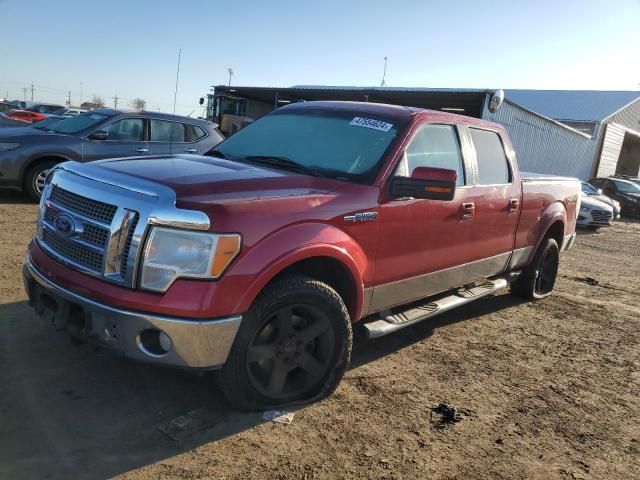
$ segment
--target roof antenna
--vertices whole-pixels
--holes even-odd
[[[387,62],[388,58],[386,55],[384,58],[384,65],[383,76],[382,81],[380,87],[385,87],[386,85],[385,79],[386,77]]]
[[[179,77],[181,57],[181,47],[179,50],[177,68],[175,88],[174,95],[173,111],[173,115],[175,118],[176,103],[179,80]],[[173,136],[174,130],[172,126],[170,136],[170,154],[172,154],[172,150]]]

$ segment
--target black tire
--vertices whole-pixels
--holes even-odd
[[[541,243],[532,261],[523,271],[519,278],[511,284],[511,292],[520,297],[530,300],[535,300],[544,298],[548,296],[552,293],[557,275],[559,263],[559,248],[557,242],[551,238],[545,238]]]
[[[24,176],[23,183],[23,191],[28,195],[31,200],[39,201],[41,194],[41,189],[44,185],[44,179],[49,170],[60,162],[53,160],[46,160],[38,162],[28,168]]]
[[[299,403],[319,400],[332,394],[342,378],[350,360],[353,336],[350,318],[344,302],[335,290],[326,284],[304,275],[291,275],[269,284],[256,300],[243,319],[227,361],[219,376],[220,384],[229,403],[234,407],[249,411],[288,406]]]

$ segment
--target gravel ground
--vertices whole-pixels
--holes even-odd
[[[637,294],[640,284],[640,223],[621,222],[598,233],[582,232],[574,249],[563,256],[556,294],[537,303],[524,303],[505,292],[385,338],[356,342],[352,366],[336,393],[328,400],[296,410],[292,425],[261,421],[260,415],[233,412],[224,402],[212,378],[132,363],[86,346],[73,346],[66,337],[42,322],[26,304],[20,272],[26,245],[34,231],[36,208],[17,193],[0,191],[0,366],[0,479],[128,478],[247,479],[403,478],[458,479],[640,479],[640,307]],[[156,427],[202,407],[221,420],[209,428],[180,441],[170,440]],[[442,402],[456,408],[458,422],[444,423],[431,409]]]

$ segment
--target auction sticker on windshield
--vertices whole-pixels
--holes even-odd
[[[393,126],[393,124],[378,120],[360,117],[356,117],[350,122],[349,126],[350,125],[368,128],[379,130],[384,132],[388,132]]]

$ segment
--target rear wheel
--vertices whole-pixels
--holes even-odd
[[[23,190],[32,200],[39,201],[40,197],[45,186],[45,182],[48,174],[51,169],[60,162],[53,160],[47,160],[39,162],[27,169],[24,178]]]
[[[559,263],[559,248],[557,242],[551,238],[545,238],[541,243],[532,262],[524,269],[520,277],[511,286],[511,291],[517,295],[530,300],[545,298],[551,294],[555,285]]]
[[[309,277],[296,275],[282,279],[267,287],[244,317],[229,357],[220,375],[221,384],[225,395],[231,404],[246,410],[254,410],[319,399],[329,395],[335,390],[349,363],[352,341],[351,321],[343,301],[331,287]]]

